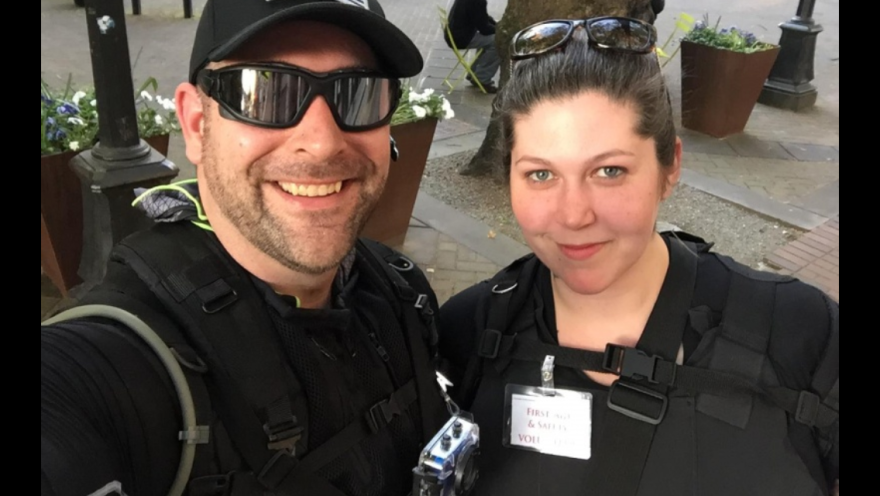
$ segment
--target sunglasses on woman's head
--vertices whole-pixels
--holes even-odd
[[[654,49],[657,41],[657,32],[655,26],[640,20],[621,17],[602,17],[593,19],[575,20],[550,20],[535,24],[521,31],[515,35],[512,42],[511,60],[521,60],[542,55],[563,46],[571,40],[575,30],[579,27],[584,27],[591,44],[607,49],[643,54],[651,53]]]
[[[226,118],[264,128],[281,129],[294,127],[299,124],[317,96],[324,97],[340,129],[347,132],[365,131],[388,125],[400,100],[400,82],[374,71],[362,70],[344,70],[327,74],[316,74],[297,67],[280,64],[248,64],[227,67],[215,70],[204,69],[198,76],[197,83],[204,93],[219,103],[222,115]]]

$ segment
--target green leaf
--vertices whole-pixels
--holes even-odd
[[[149,77],[140,88],[136,91],[136,98],[140,96],[140,94],[147,90],[149,88],[151,88],[154,95],[158,90],[158,80],[154,77]]]

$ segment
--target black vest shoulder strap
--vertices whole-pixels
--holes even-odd
[[[241,456],[254,472],[250,475],[263,487],[276,491],[295,468],[307,444],[308,409],[301,386],[288,367],[284,366],[282,356],[272,340],[273,326],[260,296],[246,272],[234,263],[211,238],[212,234],[185,223],[158,225],[123,241],[113,252],[110,259],[126,264],[135,271],[184,330],[188,342],[210,371],[209,387],[215,400],[213,405]],[[303,494],[323,494],[342,496],[331,485],[312,474],[306,473],[289,483]],[[232,484],[228,477],[209,478],[209,484]],[[197,487],[203,481],[193,480]]]
[[[418,394],[422,423],[423,439],[425,443],[429,442],[446,421],[443,416],[445,411],[437,382],[437,350],[439,342],[435,311],[438,306],[436,296],[423,272],[410,260],[398,252],[383,244],[371,240],[361,239],[357,246],[368,266],[372,269],[374,278],[379,281],[383,281],[387,299],[392,302],[399,302],[399,311],[411,357]]]

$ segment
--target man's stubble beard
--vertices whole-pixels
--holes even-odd
[[[307,216],[305,226],[299,228],[302,232],[293,232],[281,217],[271,211],[266,202],[263,188],[267,170],[286,171],[307,171],[306,175],[281,174],[281,177],[308,177],[316,179],[331,178],[334,170],[346,172],[346,178],[354,171],[359,179],[374,177],[379,167],[365,158],[330,164],[295,164],[273,165],[264,159],[249,166],[243,185],[237,185],[242,179],[226,174],[211,138],[210,127],[206,121],[204,132],[204,155],[201,167],[208,188],[220,212],[239,232],[254,247],[285,267],[296,272],[311,275],[321,275],[336,269],[353,248],[367,221],[377,205],[385,184],[371,185],[361,182],[362,188],[352,215],[341,229],[327,225],[328,213],[315,212]]]

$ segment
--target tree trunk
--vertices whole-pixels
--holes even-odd
[[[509,76],[509,67],[508,46],[514,34],[532,24],[549,19],[565,19],[586,18],[610,15],[624,16],[654,21],[655,15],[652,9],[652,0],[509,0],[504,16],[499,22],[496,38],[496,44],[502,60],[501,69],[501,86],[505,85]],[[479,151],[468,165],[459,172],[463,175],[484,175],[494,171],[502,171],[502,132],[497,113],[493,112],[493,117],[485,139]]]

